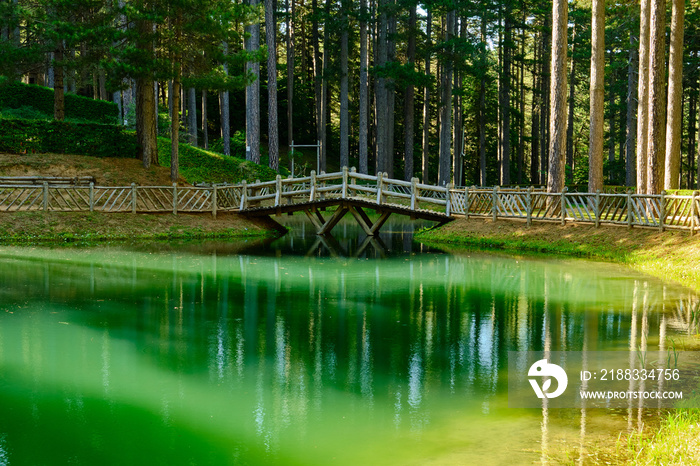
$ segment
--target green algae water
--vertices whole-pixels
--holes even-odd
[[[522,464],[545,462],[552,457],[585,458],[587,448],[614,432],[639,424],[655,413],[602,410],[541,411],[507,408],[507,351],[626,350],[641,334],[650,349],[665,345],[676,335],[689,331],[686,309],[697,298],[687,291],[609,264],[497,256],[480,253],[455,255],[420,251],[422,247],[402,238],[368,246],[355,258],[328,252],[362,248],[362,243],[315,244],[316,238],[298,238],[299,254],[292,253],[291,236],[275,244],[190,244],[163,246],[70,248],[0,248],[0,465],[199,465]],[[392,252],[391,243],[410,246],[404,253]]]

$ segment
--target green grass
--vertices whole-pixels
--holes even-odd
[[[251,162],[235,157],[227,156],[211,151],[180,143],[179,148],[179,170],[182,177],[189,183],[238,183],[244,180],[251,182],[257,180],[266,181],[275,179],[277,173],[269,167]],[[163,137],[158,137],[158,156],[161,166],[169,166],[171,155],[171,140]]]

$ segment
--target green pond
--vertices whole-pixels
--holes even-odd
[[[400,222],[388,226],[379,241],[366,241],[350,223],[337,226],[337,238],[320,241],[298,225],[294,233],[271,243],[258,241],[56,247],[0,247],[0,465],[186,465],[269,464],[326,465],[531,464],[555,458],[583,459],[591,446],[660,415],[654,411],[509,409],[506,371],[509,350],[626,350],[641,333],[650,349],[689,329],[682,310],[697,297],[688,291],[610,264],[464,252],[452,254],[420,246]]]

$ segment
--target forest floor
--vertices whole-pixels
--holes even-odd
[[[156,214],[53,212],[12,212],[0,214],[0,242],[19,243],[53,241],[61,242],[148,239],[205,238],[225,238],[245,236],[261,236],[272,235],[270,226],[262,222],[252,222],[236,214],[219,213],[216,219],[210,214]],[[133,183],[143,186],[170,186],[170,168],[166,166],[153,166],[145,170],[139,160],[123,158],[102,158],[74,155],[52,154],[18,155],[1,153],[0,158],[0,176],[58,176],[65,177],[94,176],[98,186],[128,186]],[[188,186],[184,179],[180,178],[178,186]]]
[[[530,252],[574,256],[621,263],[648,274],[676,282],[700,292],[700,235],[690,236],[688,231],[670,230],[662,232],[652,229],[607,226],[596,228],[592,225],[547,223],[537,223],[527,227],[525,222],[505,220],[478,219],[459,219],[441,227],[422,231],[416,236],[421,242],[434,243],[442,249],[453,248],[452,252],[467,248],[504,250],[510,252]],[[591,448],[585,464],[685,465],[700,464],[700,408],[675,409],[657,426],[650,426],[642,432],[623,433]],[[684,344],[687,349],[700,347],[700,335],[696,335]],[[552,463],[574,464],[568,455],[566,458],[552,458]]]

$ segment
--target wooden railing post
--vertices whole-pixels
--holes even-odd
[[[94,182],[90,182],[89,193],[89,211],[92,212],[94,211]]]
[[[379,205],[383,204],[382,203],[382,196],[383,178],[384,174],[383,172],[379,172],[378,174],[377,172],[377,196],[376,203]]]
[[[600,223],[600,215],[601,217],[600,202],[601,199],[600,194],[600,190],[596,190],[595,201],[595,227],[599,229]]]
[[[356,173],[356,168],[352,166],[350,170],[349,183],[354,184],[356,183],[353,181],[355,173]],[[351,193],[352,196],[355,197],[357,196],[357,191],[353,189]]]
[[[633,225],[633,207],[632,190],[628,190],[627,193],[627,223],[628,229],[631,229]]]
[[[410,206],[411,210],[416,210],[417,200],[417,184],[418,180],[416,177],[412,177],[411,180],[411,197]]]
[[[48,211],[49,197],[49,190],[48,183],[44,181],[43,186],[43,209],[44,211]]]
[[[562,189],[561,198],[561,204],[560,208],[561,212],[561,225],[565,225],[566,223],[566,205],[565,196],[568,189],[569,188],[565,187]]]
[[[278,174],[276,177],[276,185],[275,202],[275,206],[277,207],[281,206],[282,192],[282,180],[281,175]]]
[[[446,215],[449,216],[451,215],[451,190],[455,184],[451,183],[450,183],[445,187],[446,191]]]
[[[240,203],[239,210],[243,210],[247,208],[248,201],[247,198],[247,181],[243,179],[242,184],[242,188],[241,199]]]
[[[470,191],[469,187],[465,187],[465,200],[464,209],[465,219],[469,219],[470,196]]]
[[[664,230],[664,223],[666,211],[665,202],[665,197],[666,193],[665,191],[661,191],[660,198],[660,202],[659,213],[660,211],[659,220],[659,231],[663,232]]]
[[[310,176],[311,180],[310,181],[310,192],[309,201],[313,201],[315,199],[316,193],[316,171],[312,170]]]
[[[692,195],[691,202],[691,207],[690,211],[691,219],[691,226],[690,235],[693,236],[695,232],[697,225],[696,221],[697,210],[696,205],[697,201],[698,191],[694,191]]]
[[[348,190],[348,167],[344,165],[342,172],[342,187],[341,196],[344,200],[345,199],[349,196],[347,196]]]
[[[173,215],[177,215],[178,196],[177,189],[177,183],[173,183]]]
[[[533,189],[534,188],[530,187],[527,189],[526,200],[526,208],[527,222],[527,226],[530,227],[532,222],[532,214],[533,210],[532,195]]]
[[[212,214],[213,218],[217,218],[218,202],[218,192],[217,194],[218,187],[215,183],[213,186],[212,197]]]
[[[136,187],[135,183],[131,183],[131,193],[132,213],[136,215],[136,206],[137,200]]]
[[[498,187],[494,185],[492,196],[492,220],[495,221],[497,220],[498,200]]]

